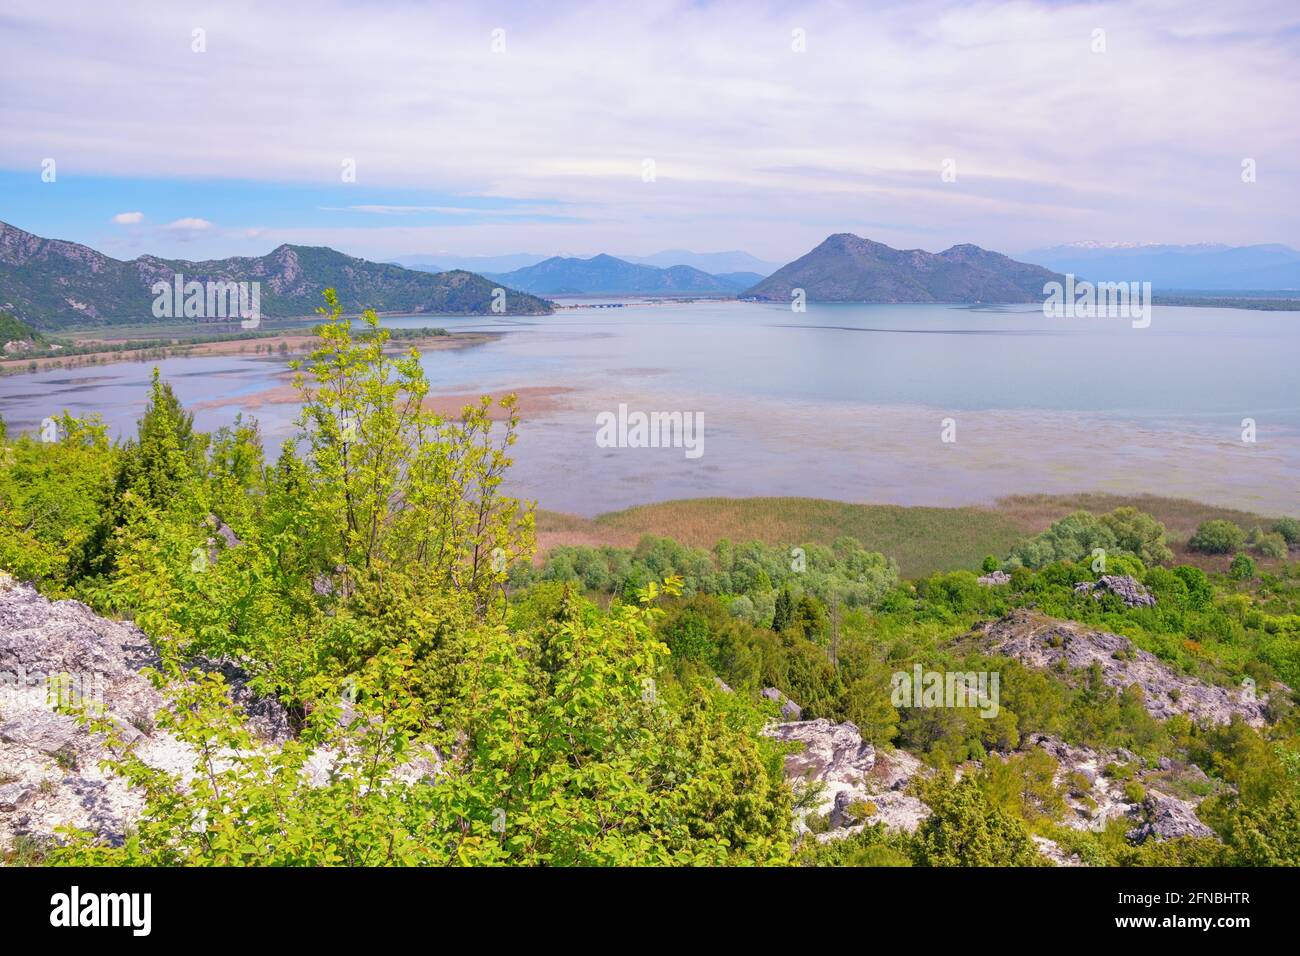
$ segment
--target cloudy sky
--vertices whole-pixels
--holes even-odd
[[[801,254],[831,232],[850,231],[894,245],[938,250],[965,241],[1009,252],[1079,240],[1300,244],[1300,4],[1281,2],[1039,2],[611,3],[225,2],[218,4],[6,0],[0,18],[0,219],[40,234],[85,242],[124,259],[146,252],[190,258],[262,253],[282,242],[326,244],[360,256],[646,253],[668,248],[743,250],[780,263]],[[46,159],[54,159],[54,182],[41,181]],[[1255,182],[1242,182],[1246,160],[1253,160]]]

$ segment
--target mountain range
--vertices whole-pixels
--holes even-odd
[[[39,329],[54,330],[76,325],[121,324],[153,321],[154,282],[172,283],[177,273],[189,281],[259,281],[261,315],[268,317],[311,316],[322,303],[322,290],[333,286],[345,311],[353,313],[369,307],[379,311],[445,314],[490,314],[497,283],[464,270],[432,274],[355,258],[325,247],[281,245],[267,255],[192,262],[145,255],[129,261],[117,260],[79,243],[42,238],[0,221],[0,308]],[[544,314],[552,311],[549,302],[526,293],[507,289],[504,303],[508,314]]]
[[[713,275],[726,275],[736,273],[753,273],[760,277],[769,275],[778,269],[781,264],[764,261],[746,252],[737,250],[711,253],[699,253],[687,250],[674,249],[658,252],[648,256],[618,255],[614,257],[629,263],[666,268],[683,264]],[[416,255],[395,258],[392,262],[408,268],[437,272],[449,269],[463,269],[485,275],[506,273],[534,265],[552,257],[528,252],[494,256],[459,256],[450,254]],[[560,258],[574,258],[561,255]]]
[[[509,286],[540,295],[575,294],[678,294],[682,293],[732,295],[747,288],[763,277],[755,273],[713,275],[691,266],[675,265],[665,268],[633,263],[602,253],[589,259],[556,257],[511,272],[488,275],[493,279]]]
[[[553,307],[543,296],[593,294],[685,295],[735,296],[751,300],[789,302],[795,289],[802,289],[807,301],[882,303],[1009,303],[1042,301],[1045,283],[1064,280],[1063,271],[1094,281],[1146,281],[1167,290],[1291,290],[1300,288],[1300,252],[1278,244],[1242,247],[1075,243],[1026,254],[1043,265],[1018,261],[971,244],[960,244],[938,253],[898,249],[848,233],[833,234],[808,253],[765,277],[756,271],[712,273],[688,264],[655,265],[602,254],[587,258],[556,256],[504,271],[436,270],[434,263],[375,263],[323,247],[282,245],[265,255],[193,262],[146,255],[124,262],[77,243],[42,238],[0,221],[0,308],[35,328],[50,331],[76,326],[140,323],[152,320],[153,284],[183,275],[186,281],[259,281],[262,315],[272,318],[313,315],[325,288],[334,287],[345,310],[449,314],[490,314],[495,289],[504,287],[507,314],[547,314]],[[745,253],[698,254],[667,251],[648,258],[667,262],[681,255],[701,256],[719,264],[764,263]],[[534,257],[517,255],[478,258],[478,262],[511,265]]]
[[[687,265],[715,275],[722,275],[745,272],[766,276],[776,271],[782,264],[765,261],[746,252],[737,250],[712,253],[698,253],[687,250],[674,249],[662,251],[649,256],[618,256],[626,261],[638,264],[665,267],[676,265]]]
[[[1150,281],[1155,289],[1197,291],[1300,290],[1300,251],[1278,244],[1265,244],[1236,247],[1219,244],[1183,245],[1079,242],[1027,252],[1025,258],[1062,272],[1069,272],[1093,281]]]
[[[1006,303],[1042,301],[1044,283],[1063,280],[1062,276],[1040,266],[1024,263],[970,244],[958,245],[936,254],[918,250],[901,250],[847,233],[831,235],[817,247],[742,293],[742,298],[789,302],[795,289],[803,289],[808,301],[880,303]]]

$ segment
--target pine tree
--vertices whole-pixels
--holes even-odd
[[[776,633],[781,633],[788,629],[794,618],[794,602],[787,586],[783,587],[776,600],[772,628]]]

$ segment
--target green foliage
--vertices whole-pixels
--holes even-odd
[[[1248,580],[1255,577],[1256,571],[1255,562],[1247,555],[1243,553],[1236,555],[1231,563],[1229,571],[1229,575],[1236,580]]]
[[[1004,759],[993,757],[986,761],[976,778],[985,797],[991,805],[1027,824],[1031,824],[1041,819],[1052,820],[1059,818],[1065,807],[1062,794],[1053,780],[1059,766],[1053,757],[1041,748],[1034,748],[1025,752],[1013,754]],[[1075,789],[1086,790],[1086,780],[1071,782]]]
[[[1288,552],[1288,543],[1282,534],[1276,532],[1272,533],[1260,533],[1251,544],[1261,556],[1274,559],[1286,559]]]
[[[57,863],[131,865],[355,865],[478,864],[619,865],[781,862],[788,857],[790,804],[775,748],[757,733],[764,718],[757,709],[732,695],[691,684],[646,693],[667,649],[649,638],[653,608],[623,604],[606,615],[568,597],[554,620],[525,634],[487,625],[457,641],[453,654],[460,679],[452,699],[441,704],[445,732],[427,726],[430,701],[411,694],[415,657],[405,644],[384,649],[352,677],[356,703],[346,711],[328,694],[315,701],[302,735],[270,753],[252,741],[216,676],[174,671],[169,675],[170,703],[158,723],[195,748],[202,773],[194,781],[149,766],[123,747],[113,767],[146,794],[146,809],[137,829],[122,848],[104,847],[81,833],[53,857]],[[404,762],[423,756],[427,770],[418,780],[399,773]]]
[[[1300,520],[1290,517],[1283,517],[1274,524],[1272,530],[1281,535],[1289,547],[1300,548]]]
[[[1036,866],[1045,864],[1020,819],[991,800],[977,779],[964,777],[957,783],[941,778],[925,782],[921,788],[923,798],[933,811],[916,833],[912,848],[914,864],[925,866]]]
[[[1005,565],[1010,568],[1023,566],[1036,570],[1061,561],[1073,562],[1092,561],[1097,548],[1106,552],[1108,573],[1126,573],[1110,566],[1114,557],[1129,556],[1147,566],[1170,561],[1174,555],[1165,542],[1165,526],[1154,518],[1132,507],[1122,507],[1099,517],[1083,511],[1076,512],[1052,524],[1048,530],[1015,546]]]
[[[34,582],[54,595],[66,595],[92,559],[103,514],[111,502],[116,451],[109,447],[104,426],[98,415],[79,420],[65,412],[56,417],[59,439],[53,442],[38,441],[25,435],[0,450],[0,567],[19,579]]]
[[[912,865],[913,850],[911,837],[905,833],[889,831],[880,823],[847,837],[827,842],[805,841],[799,848],[797,859],[801,865],[823,867],[907,867]]]
[[[8,311],[0,310],[0,346],[12,342],[26,342],[39,343],[43,337],[31,326],[21,321]]]
[[[120,848],[74,833],[52,862],[126,865],[701,864],[786,862],[790,854],[791,797],[778,748],[759,732],[767,717],[751,695],[726,692],[689,668],[723,662],[745,668],[743,644],[723,653],[708,639],[718,622],[745,629],[718,605],[679,611],[669,627],[658,604],[681,593],[672,574],[603,610],[561,586],[541,586],[511,610],[505,596],[507,568],[532,554],[532,511],[500,493],[517,422],[512,397],[502,401],[508,417],[494,439],[487,398],[448,421],[424,409],[427,386],[415,354],[391,359],[373,313],[356,334],[331,295],[319,343],[295,379],[304,399],[300,436],[267,467],[254,421],[202,436],[157,376],[137,438],[115,453],[95,428],[69,427],[57,450],[22,439],[10,452],[22,464],[80,452],[94,456],[75,465],[78,481],[95,474],[107,504],[99,571],[71,582],[103,607],[128,610],[157,646],[164,663],[155,675],[169,702],[156,723],[195,749],[197,777],[156,769],[119,742],[111,767],[142,793],[146,807],[136,829]],[[301,718],[301,730],[280,748],[256,742],[220,679],[186,665],[196,654],[239,660],[259,693],[275,694]],[[4,499],[7,508],[32,510],[31,475],[21,470],[4,478],[28,496]],[[93,503],[78,532],[89,540],[96,527]]]
[[[881,554],[865,550],[859,541],[842,536],[829,547],[812,543],[789,549],[752,542],[738,546],[724,540],[710,552],[684,546],[669,539],[646,535],[634,549],[561,546],[549,552],[539,572],[519,568],[511,578],[514,585],[523,587],[537,580],[573,580],[592,590],[620,596],[670,574],[682,576],[684,593],[747,596],[753,606],[771,607],[775,615],[782,594],[794,605],[806,594],[824,604],[855,608],[876,606],[898,582],[897,566]],[[772,624],[781,632],[790,618],[784,616],[774,622],[771,616],[756,623]],[[818,611],[805,605],[804,614],[818,619]],[[781,614],[793,613],[792,607],[782,606]]]
[[[1193,550],[1211,554],[1222,554],[1231,553],[1240,549],[1245,540],[1245,532],[1233,522],[1222,519],[1214,519],[1201,524],[1189,542],[1189,547]]]
[[[1162,523],[1133,507],[1121,507],[1102,515],[1099,520],[1114,536],[1117,548],[1124,554],[1131,555],[1148,566],[1172,560],[1173,554],[1165,542],[1166,529]],[[1121,570],[1110,573],[1123,573]]]

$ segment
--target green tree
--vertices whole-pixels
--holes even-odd
[[[1201,523],[1189,542],[1189,547],[1193,550],[1211,554],[1222,554],[1231,553],[1240,549],[1245,540],[1245,532],[1233,522],[1222,519],[1215,519]]]
[[[1293,548],[1300,547],[1300,520],[1290,517],[1283,517],[1275,523],[1272,530],[1282,535],[1288,546]]]
[[[924,799],[933,811],[917,831],[913,848],[915,864],[925,866],[1032,866],[1044,864],[1022,822],[1013,814],[995,805],[975,778],[968,776],[953,784],[951,778],[931,781],[923,787]]]
[[[1241,553],[1236,555],[1231,563],[1229,571],[1230,576],[1238,580],[1249,580],[1255,577],[1256,571],[1255,563],[1247,554]]]
[[[1135,556],[1145,564],[1152,565],[1172,560],[1173,554],[1165,542],[1166,527],[1153,517],[1133,507],[1125,506],[1101,516],[1101,523],[1112,532],[1115,538],[1116,546],[1123,551]]]

